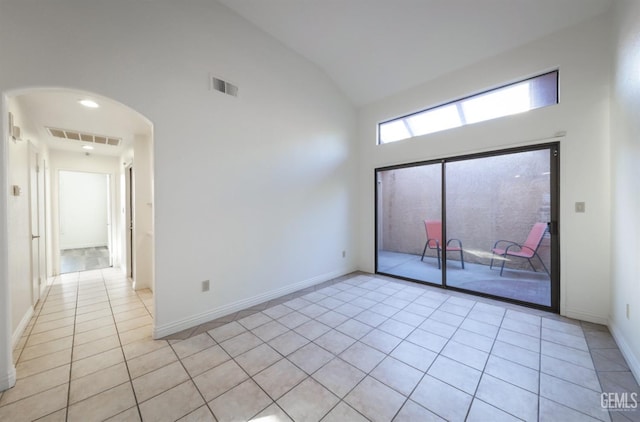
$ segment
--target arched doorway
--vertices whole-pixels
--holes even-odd
[[[60,256],[62,231],[59,205],[61,172],[81,172],[106,175],[108,180],[105,242],[109,251],[109,265],[113,275],[130,275],[136,289],[153,289],[153,182],[153,126],[146,117],[117,101],[94,93],[69,88],[32,88],[11,91],[2,94],[3,126],[2,164],[9,188],[0,190],[0,219],[2,223],[0,241],[0,282],[2,325],[0,332],[2,347],[0,354],[0,390],[7,388],[16,381],[12,355],[15,348],[24,347],[20,341],[50,280],[61,273]],[[132,183],[126,185],[128,168],[134,176]]]

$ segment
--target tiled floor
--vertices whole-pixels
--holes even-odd
[[[325,421],[538,420],[547,421],[640,420],[640,411],[610,412],[601,409],[600,392],[639,391],[637,384],[605,327],[573,321],[550,314],[405,282],[359,274],[337,279],[156,341],[151,339],[151,292],[133,292],[125,279],[112,269],[64,275],[56,280],[15,351],[18,375],[17,385],[0,396],[0,420],[85,421],[102,420],[125,421]]]
[[[65,249],[60,251],[60,255],[61,273],[64,274],[74,272],[107,268],[110,264],[109,259],[109,249],[105,246],[103,247],[96,247],[72,249]]]

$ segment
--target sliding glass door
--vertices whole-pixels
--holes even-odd
[[[378,171],[376,174],[377,194],[377,271],[384,273],[428,283],[442,284],[442,262],[438,265],[436,248],[431,248],[427,245],[426,228],[430,221],[441,221],[442,209],[442,197],[441,193],[442,173],[441,164],[426,164],[424,165]],[[432,247],[436,242],[430,242]]]
[[[557,215],[557,196],[558,144],[549,144],[523,149],[501,151],[479,155],[449,158],[435,162],[418,163],[376,170],[377,201],[376,220],[376,272],[384,274],[503,299],[557,311],[559,301]]]

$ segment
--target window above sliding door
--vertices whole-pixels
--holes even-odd
[[[402,140],[489,120],[520,113],[558,103],[558,70],[497,88],[390,120],[378,124],[378,145]]]

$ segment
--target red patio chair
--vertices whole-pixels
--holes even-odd
[[[425,220],[424,222],[427,239],[422,255],[421,261],[423,261],[427,248],[432,249],[436,249],[438,261],[438,268],[441,269],[441,256],[440,254],[442,242],[442,222],[437,220]],[[459,252],[462,269],[464,268],[463,248],[460,239],[449,239],[446,244],[445,247],[446,252],[452,251]],[[450,246],[451,242],[457,242],[458,246]]]
[[[512,241],[504,240],[498,240],[494,245],[492,249],[492,257],[490,267],[492,269],[494,258],[497,254],[502,257],[502,262],[500,276],[502,276],[507,256],[526,258],[535,272],[537,271],[530,260],[535,256],[537,256],[546,272],[549,276],[549,272],[537,251],[548,228],[546,223],[539,222],[534,224],[525,242],[521,244]],[[502,242],[508,245],[503,245],[501,249],[497,246]]]

